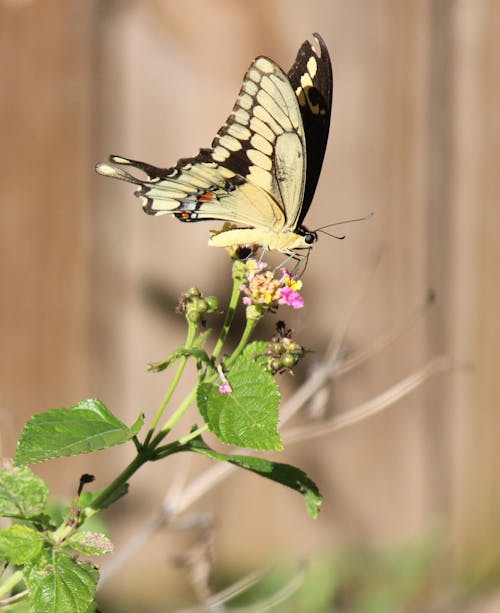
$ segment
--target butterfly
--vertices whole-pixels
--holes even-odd
[[[174,167],[160,168],[147,163],[114,155],[109,158],[112,164],[101,163],[96,166],[97,173],[135,184],[145,212],[152,215],[171,214],[184,223],[218,219],[228,223],[223,230],[212,234],[208,245],[223,247],[259,245],[265,249],[294,254],[295,249],[309,249],[317,239],[317,234],[306,229],[303,220],[311,204],[322,167],[329,131],[332,100],[332,67],[327,47],[319,34],[314,34],[317,50],[306,40],[299,49],[295,61],[287,74],[272,60],[264,56],[257,56],[244,76],[243,83],[232,112],[215,137],[210,148],[202,148],[196,156],[179,160]],[[147,178],[141,179],[124,170],[123,166],[141,170]]]

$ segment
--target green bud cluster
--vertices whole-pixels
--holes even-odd
[[[278,373],[282,373],[293,368],[304,355],[305,349],[295,341],[286,337],[279,340],[274,340],[269,343],[264,355],[269,356],[266,364],[267,370],[274,374]]]
[[[184,313],[188,321],[196,324],[200,323],[204,324],[204,315],[207,313],[211,313],[217,311],[219,307],[219,300],[214,296],[209,296],[203,297],[201,291],[195,287],[191,287],[188,291],[183,293],[180,298],[177,309],[178,313]]]

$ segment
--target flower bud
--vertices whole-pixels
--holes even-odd
[[[216,311],[219,307],[219,301],[217,297],[213,296],[207,296],[205,297],[205,301],[207,304],[208,308],[208,312],[212,312]]]
[[[200,312],[195,310],[190,310],[186,315],[187,319],[192,323],[197,323],[200,321],[201,317]]]
[[[288,369],[293,367],[297,362],[297,357],[293,355],[290,353],[286,353],[281,356],[280,360],[282,367],[286,368]]]
[[[192,298],[188,307],[188,311],[197,311],[200,313],[205,313],[208,309],[208,305],[205,299],[201,298]]]
[[[276,373],[283,367],[279,358],[271,358],[268,362],[268,367],[271,372]]]

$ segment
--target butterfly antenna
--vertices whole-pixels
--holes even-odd
[[[324,231],[325,228],[351,223],[363,221],[370,219],[374,216],[374,211],[365,216],[342,221],[329,224],[315,229],[316,232],[321,231],[326,234],[335,238],[344,240],[345,236],[338,236],[332,235]]]
[[[338,236],[339,235],[334,235],[325,231],[320,228],[319,228],[315,231],[317,232],[321,232],[324,234],[336,239],[341,240],[345,239],[346,237],[346,235]]]

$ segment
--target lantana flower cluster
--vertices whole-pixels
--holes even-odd
[[[302,281],[295,278],[284,268],[280,268],[281,278],[276,278],[273,271],[264,271],[268,264],[260,262],[251,259],[246,262],[247,268],[247,277],[248,281],[240,286],[240,290],[244,293],[243,302],[247,307],[255,306],[261,316],[265,310],[276,310],[279,305],[288,305],[295,309],[303,308],[304,304],[303,298],[299,293],[302,287]]]

